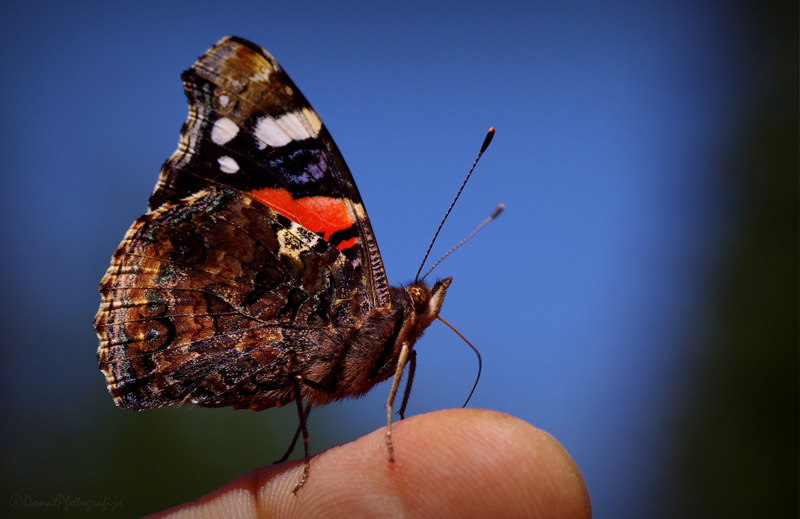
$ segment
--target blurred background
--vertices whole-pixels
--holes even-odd
[[[491,125],[498,127],[496,137],[438,241],[434,257],[447,250],[503,201],[506,213],[435,270],[454,279],[442,312],[483,353],[484,373],[470,406],[506,411],[550,432],[566,447],[584,473],[597,517],[795,517],[798,509],[798,8],[796,2],[718,1],[638,2],[404,2],[399,5],[365,2],[44,2],[29,0],[3,9],[0,150],[4,159],[0,227],[2,458],[1,516],[28,517],[105,513],[128,517],[159,510],[205,494],[241,473],[280,457],[297,424],[293,408],[255,413],[225,409],[173,408],[136,413],[115,408],[96,364],[97,340],[91,323],[99,301],[96,287],[127,227],[143,212],[161,165],[174,149],[187,111],[179,74],[225,33],[246,37],[273,53],[319,112],[346,157],[360,188],[393,284],[412,279],[433,232]],[[476,374],[475,355],[451,332],[436,322],[417,346],[419,364],[409,415],[462,405]],[[384,383],[364,398],[315,410],[310,421],[314,452],[354,439],[383,425]]]

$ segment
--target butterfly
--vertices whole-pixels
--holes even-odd
[[[306,420],[309,410],[343,398],[361,396],[378,383],[394,376],[387,405],[387,439],[391,460],[391,407],[406,365],[410,367],[401,418],[415,368],[415,342],[438,315],[452,278],[444,278],[430,285],[421,280],[402,286],[389,286],[373,230],[352,175],[324,124],[296,86],[269,52],[239,37],[224,37],[181,75],[190,110],[176,150],[163,165],[146,213],[134,222],[115,252],[99,288],[102,300],[94,322],[99,339],[98,361],[116,406],[137,410],[192,403],[200,406],[258,410],[296,404],[305,448],[305,468],[295,494],[306,481],[310,461]]]

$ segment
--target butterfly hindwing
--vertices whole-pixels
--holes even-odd
[[[104,301],[95,322],[103,342],[99,356],[112,392],[123,407],[145,408],[192,401],[201,405],[264,408],[282,404],[287,397],[280,392],[290,385],[292,374],[298,371],[290,365],[313,350],[317,356],[324,355],[335,329],[351,327],[357,319],[348,291],[337,295],[336,279],[343,275],[355,276],[350,262],[335,248],[293,222],[265,211],[262,205],[232,190],[203,191],[174,205],[167,205],[140,218],[126,235],[101,286]]]

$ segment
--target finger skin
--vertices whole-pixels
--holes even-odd
[[[406,419],[393,425],[395,463],[389,463],[383,428],[350,443],[327,450],[312,459],[309,479],[296,497],[291,491],[302,473],[302,461],[264,467],[247,472],[211,494],[150,517],[189,518],[220,517],[461,517],[590,518],[591,508],[588,493],[579,470],[568,454],[553,437],[523,421],[506,414],[480,409],[457,409],[439,411]]]

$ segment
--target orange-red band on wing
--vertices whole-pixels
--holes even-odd
[[[293,198],[289,191],[283,188],[262,188],[251,191],[252,196],[278,213],[301,225],[312,232],[322,233],[324,239],[329,240],[335,232],[347,229],[355,223],[344,199],[320,196]],[[340,251],[353,246],[357,243],[357,238],[351,238],[338,244],[337,247]]]

